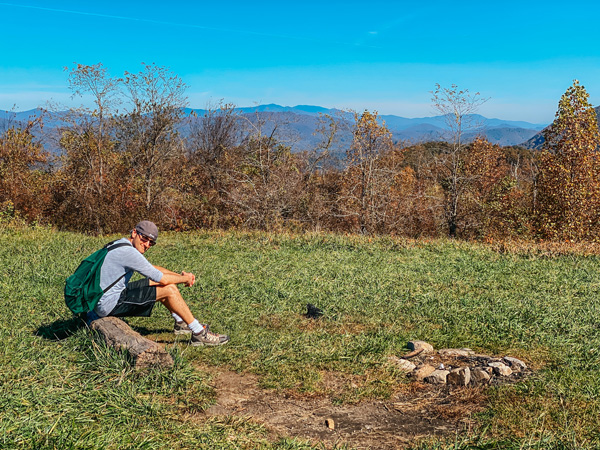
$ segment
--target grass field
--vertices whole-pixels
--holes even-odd
[[[208,373],[197,368],[211,366],[258,375],[264,388],[304,395],[330,395],[333,402],[355,403],[365,399],[387,398],[409,381],[386,362],[388,356],[403,354],[410,339],[423,339],[438,347],[466,347],[489,354],[507,354],[524,359],[537,370],[534,377],[520,384],[488,389],[485,411],[477,416],[478,426],[467,435],[415,446],[445,448],[600,448],[600,304],[600,257],[566,252],[557,255],[531,246],[522,251],[500,252],[480,244],[445,241],[425,242],[323,235],[305,236],[229,233],[164,234],[147,255],[153,264],[197,274],[196,286],[181,290],[201,321],[210,323],[214,331],[229,333],[232,342],[222,348],[193,348],[178,340],[168,347],[175,360],[175,368],[165,371],[135,372],[125,357],[109,349],[70,316],[61,297],[65,279],[82,259],[115,236],[99,238],[57,232],[44,228],[24,229],[0,228],[0,448],[55,449],[189,448],[224,449],[234,448],[313,449],[306,441],[282,437],[273,439],[264,427],[250,420],[233,418],[207,419],[200,413],[215,400]],[[171,317],[159,306],[151,319],[129,319],[130,326],[157,339],[170,339]],[[353,386],[331,393],[323,382],[323,374],[330,372],[353,378]],[[314,303],[326,313],[317,322],[303,318],[307,303]]]

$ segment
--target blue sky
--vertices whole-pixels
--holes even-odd
[[[273,103],[288,106],[303,104],[361,111],[365,109],[407,117],[434,116],[430,93],[438,82],[443,86],[454,84],[490,98],[478,111],[488,117],[543,123],[552,121],[560,97],[576,78],[587,88],[592,105],[600,105],[600,47],[593,23],[600,12],[600,2],[574,2],[563,6],[546,1],[493,2],[403,1],[235,1],[83,1],[32,0],[5,2],[0,0],[0,109],[29,110],[50,100],[69,106],[76,106],[86,99],[71,99],[64,67],[101,63],[115,76],[142,70],[142,61],[168,67],[187,84],[190,107],[203,108],[222,100],[240,106]]]

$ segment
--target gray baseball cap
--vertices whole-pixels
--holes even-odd
[[[155,241],[157,240],[159,232],[157,227],[154,223],[150,221],[145,220],[140,222],[136,225],[134,229],[139,233],[144,235]]]

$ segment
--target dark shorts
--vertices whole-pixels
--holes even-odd
[[[156,302],[156,286],[150,286],[149,279],[145,278],[128,284],[126,288],[122,293],[115,307],[108,315],[116,317],[149,317]]]

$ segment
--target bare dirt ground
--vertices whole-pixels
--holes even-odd
[[[203,368],[213,374],[213,383],[217,393],[217,403],[206,411],[207,415],[215,416],[226,415],[246,417],[264,425],[274,436],[298,437],[329,448],[341,443],[357,449],[398,449],[423,437],[451,435],[469,428],[472,423],[470,417],[473,412],[480,410],[485,399],[480,388],[453,388],[427,385],[422,383],[411,383],[412,388],[385,401],[367,401],[352,405],[335,405],[326,397],[306,397],[282,394],[260,388],[256,376],[225,371]]]

